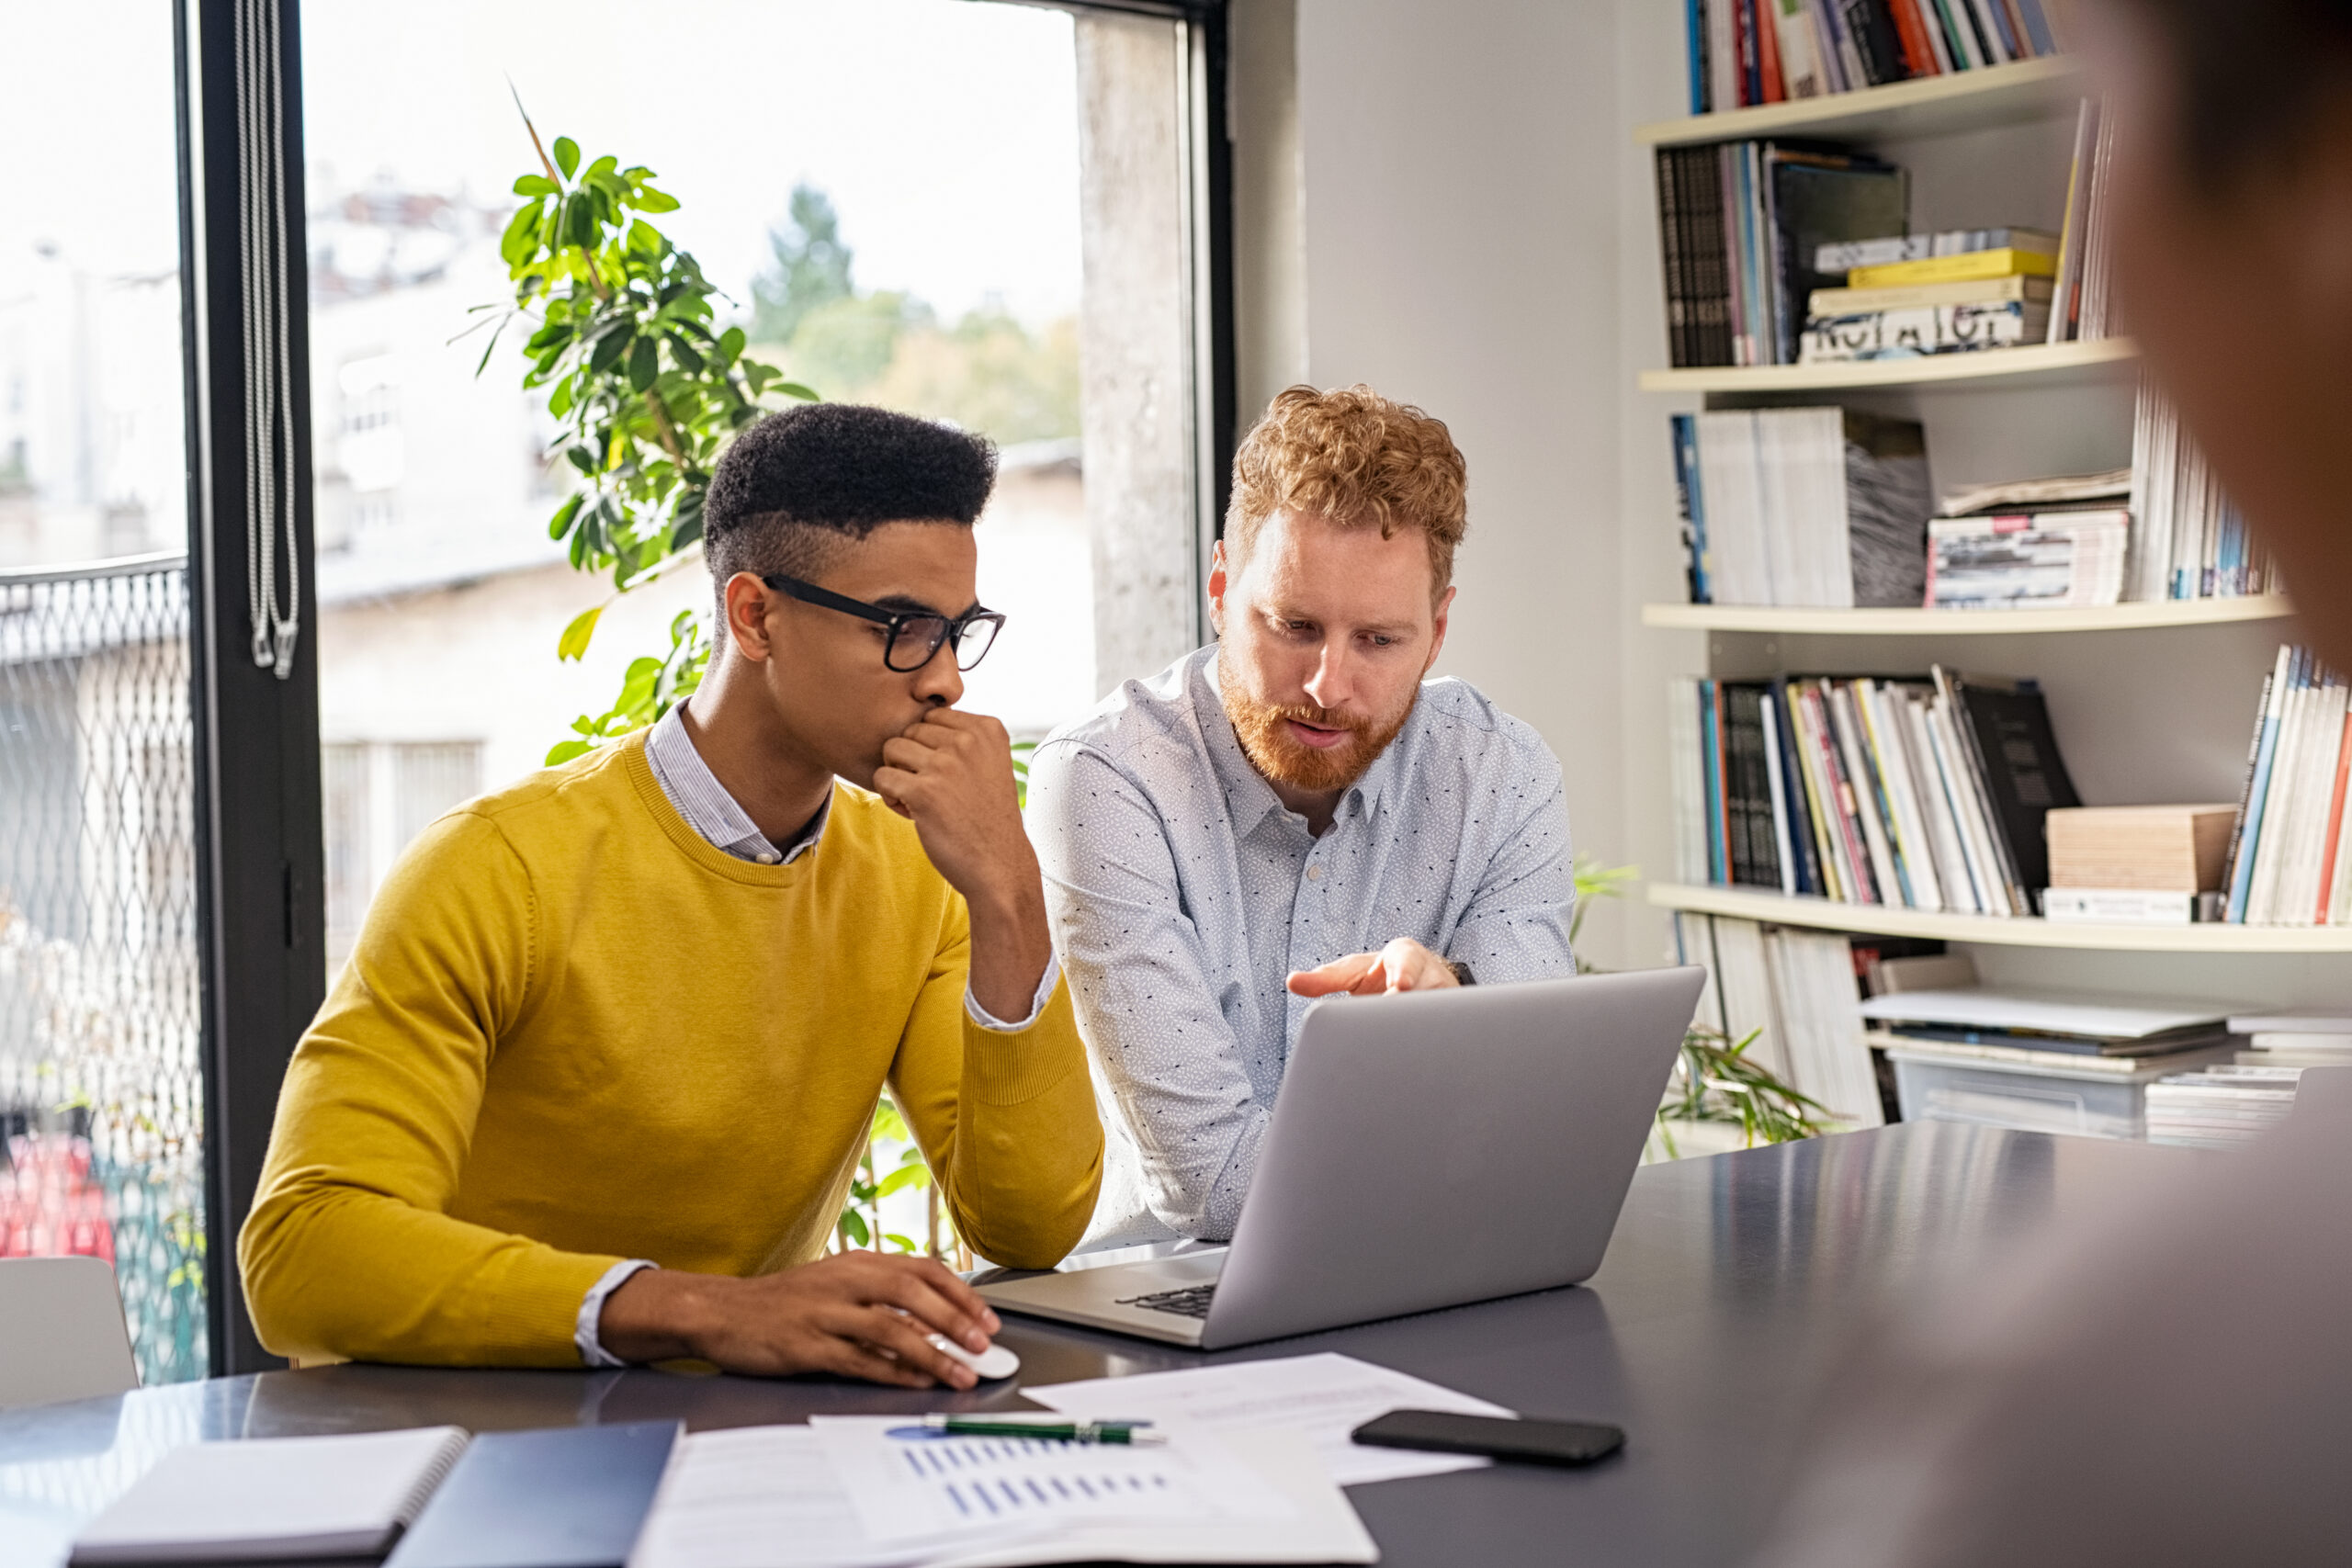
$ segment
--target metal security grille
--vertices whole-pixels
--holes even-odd
[[[89,1254],[113,1259],[143,1381],[150,1383],[199,1377],[208,1371],[199,1028],[186,559],[175,553],[58,570],[0,571],[0,1255]]]

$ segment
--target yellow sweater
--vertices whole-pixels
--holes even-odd
[[[928,1157],[959,1230],[978,1251],[1008,1266],[1049,1267],[1078,1241],[1101,1179],[1102,1134],[1066,985],[1026,1031],[990,1032],[967,1019],[968,910],[926,860],[912,828],[867,793],[838,784],[821,842],[787,866],[738,861],[703,840],[672,808],[650,769],[639,735],[445,816],[402,858],[380,891],[347,968],[298,1049],[284,1084],[260,1190],[238,1246],[244,1289],[262,1342],[280,1355],[444,1364],[577,1365],[575,1322],[585,1292],[620,1258],[738,1276],[783,1269],[818,1257],[838,1214],[886,1081]]]

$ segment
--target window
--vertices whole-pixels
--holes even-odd
[[[399,742],[329,740],[322,745],[322,827],[324,831],[326,948],[329,967],[338,969],[350,953],[367,908],[401,849],[442,814],[481,791],[483,749],[480,741]]]
[[[0,20],[0,57],[106,62],[107,93],[94,96],[82,70],[18,71],[0,100],[0,138],[40,153],[23,160],[0,253],[0,1257],[63,1253],[102,1256],[114,1261],[143,1381],[160,1383],[208,1370],[202,1090],[186,540],[187,483],[171,16],[161,7],[12,6]]]
[[[577,715],[604,713],[630,659],[664,650],[673,616],[707,608],[712,590],[697,562],[619,600],[577,664],[556,660],[558,635],[610,584],[571,570],[546,522],[571,485],[547,457],[554,423],[519,382],[526,362],[510,340],[483,355],[473,310],[510,294],[498,247],[514,177],[537,166],[516,95],[540,132],[654,168],[683,206],[660,223],[724,291],[757,356],[833,398],[878,403],[979,430],[1001,446],[1001,479],[980,528],[980,598],[1012,618],[966,701],[1033,737],[1081,712],[1118,680],[1152,671],[1197,642],[1204,439],[1193,130],[1199,40],[1168,19],[949,0],[786,0],[752,9],[696,0],[663,11],[679,47],[775,63],[762,92],[706,95],[685,117],[663,95],[638,93],[609,41],[642,27],[641,12],[610,0],[552,29],[528,7],[322,8],[305,17],[304,52],[322,733],[326,737],[330,952],[346,953],[356,908],[401,843],[357,807],[347,750],[421,733],[464,738],[477,748],[476,788],[501,787],[540,765]],[[352,811],[374,825],[345,849]]]
[[[756,7],[683,0],[662,12],[677,51],[742,61],[758,91],[703,93],[685,115],[669,95],[643,93],[613,41],[643,29],[641,8],[587,0],[557,29],[530,8],[437,3],[418,9],[317,8],[304,18],[311,357],[316,453],[328,963],[341,964],[390,861],[439,808],[537,769],[578,716],[605,713],[630,660],[666,650],[673,616],[709,610],[712,584],[696,559],[618,600],[579,663],[557,661],[558,636],[611,589],[571,567],[546,527],[571,477],[548,458],[554,421],[518,384],[526,362],[511,340],[482,351],[469,311],[511,297],[499,249],[515,176],[537,169],[516,96],[542,135],[653,169],[682,206],[658,222],[723,291],[753,355],[832,399],[876,403],[979,431],[1000,446],[1000,480],[979,526],[979,599],[1010,619],[965,701],[1031,739],[1080,714],[1121,680],[1152,673],[1202,640],[1201,568],[1221,457],[1211,362],[1210,170],[1198,152],[1208,55],[1200,28],[1162,17],[948,0],[779,0]],[[843,1228],[844,1243],[938,1235],[919,1191],[907,1190]],[[398,783],[422,734],[457,737],[428,783]]]

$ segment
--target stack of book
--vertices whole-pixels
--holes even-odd
[[[1718,1029],[1734,1043],[1755,1034],[1747,1055],[1784,1082],[1827,1108],[1834,1120],[1849,1127],[1879,1126],[1885,1120],[1861,1018],[1855,952],[1846,936],[1702,914],[1678,913],[1673,920],[1676,961],[1702,965],[1711,976],[1696,1014],[1699,1025]]]
[[[2320,665],[2307,649],[2283,645],[2263,690],[2226,865],[2226,919],[2234,923],[2278,926],[2352,925],[2352,836],[2344,832],[2347,779],[2352,777],[2352,711],[2344,677]]]
[[[2199,1070],[2169,1075],[2148,1086],[2145,1091],[2146,1138],[2149,1143],[2212,1148],[2234,1148],[2250,1143],[2284,1120],[2294,1106],[2302,1067],[2214,1064]]]
[[[2037,683],[1966,676],[1936,667],[1932,680],[1777,678],[1766,683],[1680,677],[1670,683],[1669,726],[1679,873],[1686,881],[1763,888],[1852,903],[2011,917],[2033,915],[2035,893],[2048,884],[2043,819],[2049,808],[2078,805]]]
[[[2222,885],[2235,807],[2221,804],[2070,808],[2050,811],[2044,822],[2051,875],[2042,911],[2051,920],[2150,924],[2181,924],[2221,918]]]
[[[1736,141],[1658,149],[1656,168],[1670,355],[1676,367],[1791,364],[1798,360],[1808,298],[1815,288],[1844,282],[1844,273],[1824,274],[1815,265],[1822,245],[1905,231],[1908,186],[1904,171],[1867,155],[1814,145]]]
[[[2243,1037],[2248,1049],[2238,1055],[2241,1064],[2294,1066],[2352,1066],[2352,1014],[2303,1013],[2234,1015],[2227,1022],[2232,1033]]]
[[[1689,590],[1693,603],[1840,607],[1917,605],[1923,594],[1928,467],[1921,425],[1832,407],[1725,411],[1673,415],[1671,424]]]
[[[1686,0],[1690,113],[1699,114],[1810,97],[2054,54],[2066,47],[2064,9],[2039,0]]]
[[[1931,236],[1905,236],[1825,245],[1815,255],[1818,274],[1845,276],[1845,285],[1812,291],[1799,362],[1812,364],[1919,356],[2012,346],[2046,340],[2060,237],[2028,229],[2004,229]]]
[[[2171,405],[2143,386],[2137,402],[2129,509],[2135,522],[2125,593],[2136,602],[2239,596],[2276,592],[2280,588],[2274,564],[2250,539],[2242,515],[2222,491],[2209,462],[2185,434]]]

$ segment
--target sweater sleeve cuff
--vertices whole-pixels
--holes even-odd
[[[968,1019],[965,1033],[965,1076],[968,1090],[980,1101],[1000,1106],[1020,1104],[1055,1087],[1074,1072],[1084,1074],[1084,1054],[1068,990],[1056,967],[1048,966],[1053,987],[1026,1027],[1011,1031],[988,1027],[977,1017]]]
[[[648,1259],[630,1259],[615,1264],[591,1287],[582,1298],[575,1324],[574,1341],[585,1367],[601,1369],[625,1367],[628,1363],[605,1350],[600,1337],[601,1313],[607,1297],[640,1270],[657,1267]]]

